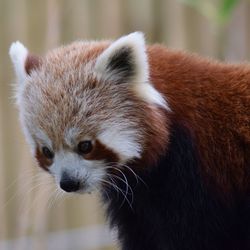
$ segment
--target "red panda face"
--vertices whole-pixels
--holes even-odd
[[[104,42],[78,42],[66,47],[62,47],[51,52],[43,59],[30,56],[25,48],[19,43],[15,43],[11,46],[10,53],[19,81],[17,89],[17,103],[19,107],[21,122],[28,141],[31,145],[33,153],[39,165],[53,175],[63,190],[70,192],[88,192],[99,187],[106,178],[108,168],[134,160],[140,159],[146,146],[147,124],[145,112],[151,112],[153,106],[160,106],[166,108],[165,100],[153,87],[149,82],[149,72],[143,36],[139,33],[134,33],[123,37],[112,43]]]

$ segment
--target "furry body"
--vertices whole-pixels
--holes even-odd
[[[53,175],[58,184],[77,184],[67,186],[67,190],[84,192],[99,188],[107,208],[107,214],[112,226],[118,229],[119,240],[123,250],[174,250],[185,249],[190,250],[211,249],[250,250],[250,66],[246,64],[239,65],[223,64],[180,52],[169,50],[161,45],[145,46],[143,38],[138,32],[121,38],[114,42],[80,42],[54,50],[44,58],[37,58],[28,54],[27,50],[19,44],[14,44],[10,52],[20,84],[17,94],[21,120],[25,133],[40,166]],[[88,153],[79,152],[79,142],[93,143]],[[44,151],[44,145],[51,153]]]
[[[177,124],[173,124],[171,131],[170,144],[166,153],[161,159],[156,168],[151,168],[148,172],[138,173],[148,186],[139,181],[137,184],[134,174],[126,170],[126,175],[133,191],[133,201],[132,205],[133,209],[126,202],[124,206],[120,207],[123,197],[121,196],[117,200],[117,195],[112,188],[106,197],[105,195],[106,202],[111,201],[108,210],[109,215],[113,226],[117,226],[119,233],[120,240],[124,250],[134,250],[138,249],[151,250],[161,250],[165,249],[174,250],[211,250],[224,249],[231,250],[250,249],[249,240],[250,240],[249,231],[249,204],[246,199],[242,199],[241,195],[234,197],[233,201],[228,202],[222,200],[218,193],[209,191],[204,182],[201,176],[195,146],[192,139],[186,129]],[[117,185],[125,191],[125,186],[122,181]],[[131,194],[127,198],[132,200]]]

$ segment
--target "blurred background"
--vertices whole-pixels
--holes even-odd
[[[8,54],[8,50],[12,41],[19,40],[25,44],[33,53],[44,54],[47,50],[62,44],[66,44],[77,39],[114,39],[122,35],[138,30],[144,32],[148,43],[162,43],[171,48],[182,49],[209,57],[232,62],[250,60],[250,0],[119,0],[12,0],[0,0],[0,250],[47,250],[106,250],[117,249],[115,238],[115,232],[110,232],[104,217],[104,210],[98,199],[97,195],[71,196],[61,196],[56,192],[53,182],[47,174],[40,171],[33,160],[20,129],[11,86],[15,80],[13,69]]]

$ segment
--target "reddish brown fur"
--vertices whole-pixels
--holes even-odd
[[[105,160],[109,162],[116,162],[119,160],[116,154],[110,149],[109,149],[98,140],[96,140],[96,141],[94,144],[93,149],[90,153],[83,155],[84,158],[88,160]]]
[[[27,57],[26,61],[25,62],[25,70],[28,75],[32,72],[31,71],[37,68],[39,68],[39,67],[41,63],[41,61],[39,57],[34,55],[29,54]]]
[[[35,156],[40,167],[47,171],[48,171],[49,167],[53,162],[53,160],[51,159],[46,158],[42,152],[41,152],[39,148],[38,149],[37,147]]]
[[[172,119],[178,120],[186,124],[192,130],[196,140],[203,167],[203,172],[210,179],[226,191],[228,191],[234,188],[246,190],[249,186],[250,182],[246,167],[247,163],[249,164],[250,150],[250,65],[244,64],[240,65],[224,64],[207,60],[194,55],[189,55],[182,52],[170,51],[163,47],[156,45],[148,48],[149,60],[151,71],[151,80],[157,89],[164,94],[174,115]]]

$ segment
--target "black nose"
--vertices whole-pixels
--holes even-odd
[[[80,188],[80,181],[74,178],[69,176],[65,173],[64,172],[61,178],[60,185],[61,189],[62,189],[67,192],[74,192],[79,190]]]

